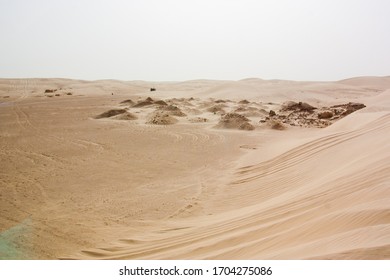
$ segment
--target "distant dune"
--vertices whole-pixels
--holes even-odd
[[[114,80],[85,81],[65,79],[0,79],[0,155],[2,164],[0,182],[0,259],[390,259],[390,76],[384,77],[361,77],[331,82],[267,80],[252,78],[235,81],[196,80],[181,82],[120,81]]]
[[[360,77],[347,79],[340,81],[339,82],[339,83],[361,87],[371,87],[381,89],[386,89],[390,88],[390,76],[386,76],[388,77]]]

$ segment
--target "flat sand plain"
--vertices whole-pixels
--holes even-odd
[[[90,81],[59,79],[0,79],[0,259],[390,259],[390,77],[361,77],[334,82],[304,82],[252,79],[233,81],[196,80],[183,82],[158,82],[102,80]]]

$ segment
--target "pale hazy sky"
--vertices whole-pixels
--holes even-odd
[[[383,76],[390,75],[390,0],[382,0],[127,0],[94,0],[0,0],[0,77],[57,77],[87,79],[155,80],[224,79],[236,80],[251,77],[300,80],[336,80],[355,76],[376,75]]]

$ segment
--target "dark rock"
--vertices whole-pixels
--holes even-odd
[[[283,106],[283,110],[286,111],[304,111],[311,112],[317,108],[309,104],[304,102],[299,102],[297,103],[292,101],[290,102],[289,102]]]
[[[333,112],[329,111],[326,111],[318,113],[318,118],[321,119],[329,119],[333,117]]]

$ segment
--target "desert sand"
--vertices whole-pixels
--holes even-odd
[[[59,79],[0,79],[0,259],[390,259],[390,77],[360,77],[334,82],[301,82],[277,80],[247,79],[236,81],[197,80],[182,82],[159,82],[102,80],[90,81]]]

